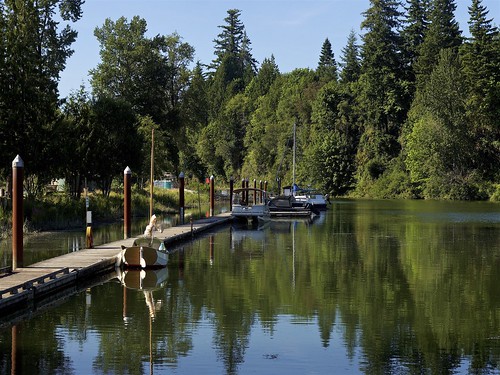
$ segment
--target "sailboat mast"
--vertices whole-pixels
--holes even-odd
[[[151,150],[150,171],[150,208],[149,217],[152,217],[153,213],[153,202],[154,182],[154,127],[152,130],[151,146]]]
[[[295,195],[295,175],[296,155],[296,121],[294,121],[293,130],[293,162],[292,189],[292,195],[296,196]]]

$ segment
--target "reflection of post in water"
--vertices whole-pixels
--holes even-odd
[[[209,253],[210,259],[209,261],[210,265],[213,265],[214,257],[214,236],[212,235],[210,235],[209,240]]]
[[[17,348],[18,336],[20,332],[20,331],[17,325],[14,325],[11,330],[12,337],[11,346],[12,344],[11,353],[11,375],[19,374],[23,374],[22,369],[21,353],[18,353]]]
[[[126,324],[128,320],[127,313],[127,290],[126,286],[123,286],[123,303],[122,316],[123,320],[125,323]]]
[[[178,252],[178,260],[179,278],[181,280],[183,280],[184,276],[184,256],[185,256],[184,252],[184,248],[181,248]]]

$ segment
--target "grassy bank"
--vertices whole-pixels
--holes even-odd
[[[24,199],[24,232],[29,232],[70,229],[84,226],[86,217],[85,196],[78,200],[73,199],[64,193],[54,193],[39,199]],[[108,198],[99,193],[89,193],[89,209],[92,213],[92,220],[95,225],[123,220],[123,193],[112,192]],[[154,189],[153,211],[157,214],[172,214],[178,212],[179,192],[175,189]],[[132,217],[147,217],[149,213],[150,202],[149,191],[137,189],[133,189],[131,200]],[[12,214],[9,201],[3,199],[0,206],[0,237],[10,236]],[[208,192],[202,190],[198,195],[197,191],[185,190],[185,207],[197,207],[199,203],[204,204],[209,201]]]

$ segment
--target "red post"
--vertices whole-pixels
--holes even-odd
[[[214,177],[213,175],[212,175],[210,178],[210,216],[214,216],[215,197]]]
[[[229,193],[230,203],[230,211],[232,211],[233,192],[234,190],[234,179],[231,175],[230,181],[230,185],[229,189],[230,189]]]
[[[131,173],[132,175],[131,169],[127,166],[124,172],[124,239],[130,238],[131,234]]]
[[[23,182],[24,162],[18,154],[12,163],[12,237],[12,269],[14,270],[19,267],[23,268],[23,220],[24,222],[23,214]]]
[[[185,176],[183,172],[182,171],[179,175],[179,204],[180,210],[179,208],[180,222],[182,224],[184,224],[184,220],[185,200]]]

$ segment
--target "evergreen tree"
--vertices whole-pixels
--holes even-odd
[[[334,55],[331,44],[328,38],[326,38],[322,46],[320,57],[317,70],[317,74],[323,79],[327,81],[333,80],[337,80],[337,64],[335,60]]]
[[[488,10],[482,4],[482,0],[473,0],[469,10],[470,17],[469,28],[471,36],[462,46],[460,51],[463,71],[468,87],[468,112],[475,136],[478,167],[480,171],[490,178],[494,178],[494,174],[498,173],[498,165],[500,165],[500,113],[500,42],[498,29],[492,25],[492,20],[488,18]]]
[[[239,74],[233,78],[241,78],[247,68],[255,72],[257,63],[251,54],[250,41],[246,33],[244,25],[240,19],[241,11],[237,9],[229,9],[227,17],[224,19],[225,24],[218,27],[222,29],[222,31],[214,41],[215,45],[215,49],[214,53],[216,57],[211,66],[214,71],[222,64],[226,54],[235,57],[239,63]]]
[[[348,36],[346,47],[342,49],[343,56],[341,56],[342,64],[341,62],[342,69],[340,74],[341,82],[346,83],[350,82],[354,82],[358,80],[360,73],[360,58],[359,47],[357,44],[357,38],[353,29]]]
[[[415,64],[415,72],[417,75],[417,80],[425,80],[425,77],[429,75],[436,64],[439,54],[442,49],[450,48],[455,49],[462,44],[461,32],[457,21],[455,20],[454,15],[456,8],[455,0],[432,0],[432,4],[429,19],[430,22],[419,50],[419,56]]]
[[[249,97],[251,102],[255,105],[258,98],[264,95],[266,95],[273,83],[278,78],[280,74],[278,66],[276,64],[273,54],[270,58],[265,58],[262,63],[258,72],[246,89],[245,92]]]
[[[408,78],[410,82],[414,83],[416,79],[414,71],[414,65],[419,55],[420,46],[422,45],[429,24],[430,0],[407,0],[408,6],[405,8],[406,14],[405,26],[401,33],[403,44],[403,51],[405,60],[405,64],[408,74]]]
[[[409,104],[405,95],[405,87],[403,65],[401,58],[401,42],[397,30],[400,26],[399,2],[392,0],[371,0],[371,7],[364,13],[365,18],[361,26],[366,30],[363,39],[361,75],[359,81],[359,92],[357,96],[359,103],[359,113],[363,113],[363,132],[360,142],[357,155],[359,180],[362,185],[378,178],[388,166],[391,159],[397,155],[400,149],[398,139],[402,123],[404,122]]]
[[[223,105],[235,95],[242,92],[247,84],[251,82],[256,70],[256,62],[251,55],[250,40],[247,35],[243,24],[240,19],[241,11],[237,9],[231,9],[227,11],[228,15],[224,20],[226,24],[221,26],[222,31],[214,41],[215,45],[215,59],[212,63],[211,67],[214,71],[211,81],[210,95],[211,101],[211,109],[210,114],[212,119],[215,119],[222,109]]]

